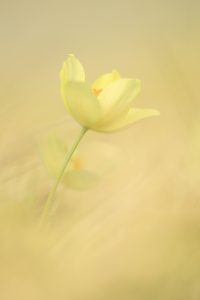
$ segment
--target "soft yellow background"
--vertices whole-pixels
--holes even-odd
[[[84,65],[88,79],[92,82],[98,75],[116,68],[121,72],[122,76],[142,79],[142,93],[135,101],[135,105],[159,109],[162,115],[158,118],[148,119],[128,129],[112,135],[89,133],[83,142],[83,147],[90,141],[103,141],[115,146],[121,154],[116,163],[115,171],[94,188],[85,192],[67,191],[58,193],[58,198],[62,199],[63,215],[69,218],[69,254],[63,251],[55,265],[65,265],[61,273],[72,289],[65,291],[66,281],[61,287],[56,280],[62,275],[48,278],[52,271],[50,262],[42,268],[46,280],[43,289],[55,282],[55,294],[61,290],[64,295],[76,292],[79,299],[132,299],[200,299],[199,267],[199,233],[200,131],[199,68],[200,36],[199,1],[163,1],[159,0],[145,1],[128,0],[118,1],[4,1],[0,0],[0,33],[1,39],[0,50],[0,133],[1,195],[2,201],[13,200],[20,201],[33,195],[38,199],[45,199],[52,182],[47,173],[40,157],[39,145],[51,132],[62,133],[69,142],[78,131],[79,126],[68,116],[61,99],[59,87],[59,69],[69,53],[74,53]],[[38,287],[37,276],[29,278],[26,268],[21,267],[20,260],[35,265],[31,257],[19,257],[19,266],[4,268],[8,274],[8,281],[2,270],[3,290],[2,299],[12,299],[9,282],[10,274],[15,272],[18,280],[13,280],[13,287],[19,287],[19,295],[26,295],[26,299],[44,299],[48,293],[41,294]],[[17,243],[9,247],[15,249],[27,249]],[[95,162],[95,150],[91,159]],[[28,286],[26,290],[20,289],[24,285]],[[15,257],[15,251],[11,252],[10,256]],[[65,232],[65,225],[60,232]],[[24,275],[19,277],[21,270]],[[35,272],[34,266],[31,274]]]

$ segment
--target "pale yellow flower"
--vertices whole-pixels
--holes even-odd
[[[98,78],[91,86],[86,82],[84,69],[78,59],[73,55],[70,55],[64,63],[60,73],[61,83],[61,91],[65,105],[69,113],[84,127],[95,131],[106,132],[110,132],[118,130],[129,125],[147,117],[159,115],[159,112],[153,109],[148,109],[136,108],[132,106],[133,101],[140,91],[140,80],[127,78],[121,78],[119,73],[115,70]]]

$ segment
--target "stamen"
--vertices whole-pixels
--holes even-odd
[[[95,89],[95,88],[92,90],[95,96],[99,96],[99,95],[102,91],[102,89]]]
[[[78,157],[74,157],[72,161],[73,163],[74,169],[76,170],[80,170],[82,167],[82,163],[80,158]]]

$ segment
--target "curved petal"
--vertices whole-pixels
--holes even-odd
[[[59,175],[61,167],[63,163],[63,158],[65,155],[68,149],[67,145],[65,144],[63,140],[57,137],[57,136],[52,135],[48,137],[48,140],[41,143],[40,148],[43,160],[48,172],[51,176],[56,177]]]
[[[98,97],[98,99],[102,109],[102,111],[105,116],[102,121],[104,122],[102,123],[109,121],[109,122],[114,120],[114,119],[119,117],[131,106],[132,102],[135,97],[140,91],[140,87],[141,85],[139,80],[135,79],[119,79],[108,86],[102,91]]]
[[[84,69],[79,60],[72,54],[70,54],[67,59],[64,63],[60,72],[60,74],[61,84],[65,84],[69,81],[81,81],[81,82],[85,81],[85,74]]]
[[[119,162],[120,154],[121,154],[118,148],[111,144],[102,141],[98,141],[90,140],[88,138],[87,143],[82,144],[80,152],[80,156],[82,167],[82,169],[86,169],[90,171],[95,173],[101,177],[101,176],[105,176],[107,175],[114,170],[120,164]]]
[[[114,81],[118,80],[119,78],[120,80],[120,73],[119,75],[118,71],[114,70],[111,72],[103,75],[98,78],[97,79],[92,85],[92,89],[95,91],[101,91],[107,86]]]
[[[63,184],[70,188],[77,190],[82,190],[92,188],[99,180],[100,179],[98,175],[97,174],[87,170],[72,170],[67,172],[66,173],[62,181]]]
[[[69,83],[65,85],[64,92],[64,101],[68,107],[71,115],[83,126],[87,128],[91,128],[99,119],[100,117],[100,106],[97,99],[93,94],[90,88],[86,83],[80,82],[69,82]]]
[[[84,82],[85,80],[85,74],[83,66],[81,64],[77,58],[72,54],[70,54],[67,59],[63,64],[62,68],[60,72],[61,87],[61,94],[64,99],[65,97],[64,93],[65,89],[65,85],[69,82],[73,81],[77,82]],[[68,111],[69,113],[70,111],[66,101],[65,104],[65,105]]]
[[[111,123],[106,126],[102,126],[98,128],[96,128],[97,131],[104,132],[111,132],[119,130],[143,119],[149,117],[155,116],[159,116],[160,114],[157,110],[151,109],[134,108],[130,108],[127,113],[122,116],[118,119]]]

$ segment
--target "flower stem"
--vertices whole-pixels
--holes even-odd
[[[74,153],[83,137],[87,131],[88,129],[83,127],[80,132],[71,148],[66,154],[62,167],[53,187],[49,194],[48,198],[46,202],[41,216],[40,223],[41,224],[43,224],[47,217],[48,217],[54,201],[56,192],[59,185],[64,175],[66,169]]]

